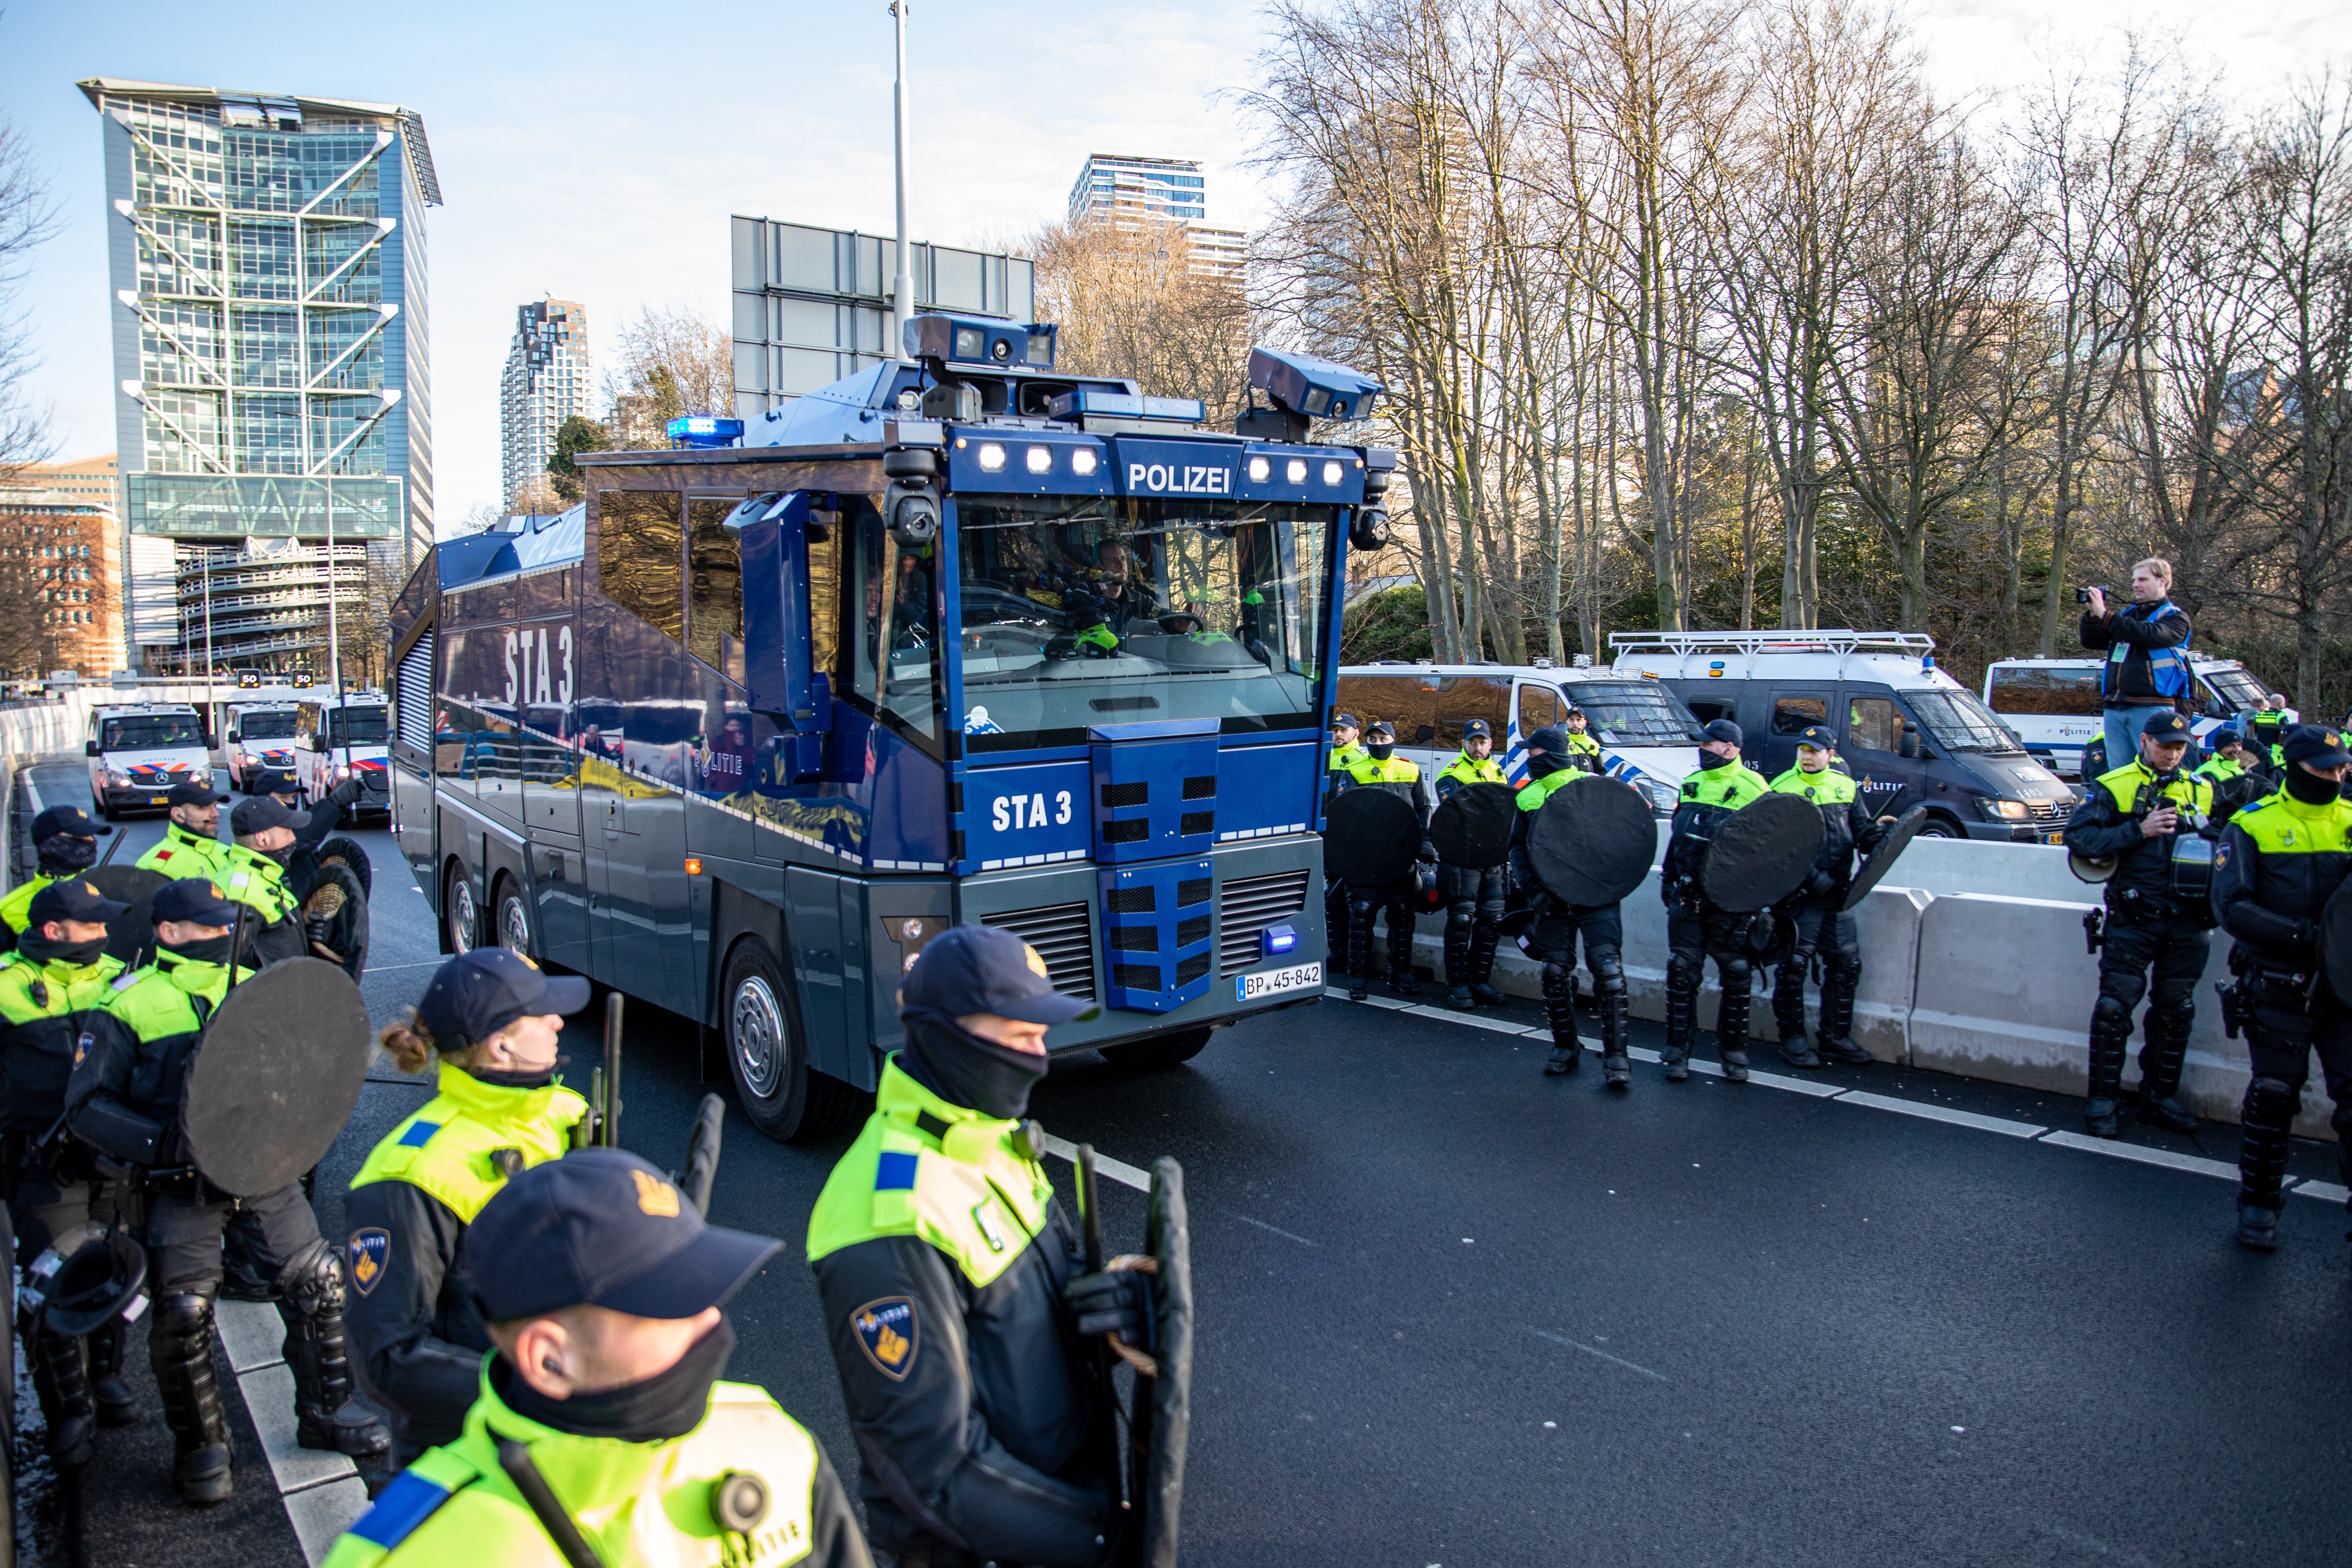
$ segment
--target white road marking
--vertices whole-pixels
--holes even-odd
[[[2342,1205],[2352,1199],[2352,1191],[2340,1184],[2313,1181],[2304,1181],[2292,1189],[2298,1194],[2324,1200],[2334,1204]]]
[[[1098,1175],[1146,1193],[1150,1190],[1150,1179],[1149,1173],[1097,1152],[1095,1156],[1095,1167]],[[1070,1141],[1049,1134],[1045,1139],[1047,1152],[1076,1163],[1077,1146]]]
[[[216,1329],[271,1468],[272,1477],[308,1562],[314,1567],[324,1559],[337,1539],[369,1507],[365,1487],[351,1459],[340,1454],[302,1448],[297,1441],[293,1375],[282,1358],[284,1322],[272,1303],[221,1300],[215,1306]]]
[[[1839,1096],[1840,1103],[1858,1105],[2024,1139],[2034,1139],[2049,1130],[2032,1123],[1987,1116],[1934,1104],[1879,1095],[1859,1090],[1850,1090]]]
[[[2052,1131],[2039,1141],[2046,1144],[2077,1149],[2127,1160],[2234,1181],[2239,1180],[2240,1172],[2235,1164],[2068,1131]]]
[[[1310,1247],[1319,1247],[1320,1244],[1252,1217],[1235,1213],[1233,1216],[1244,1223]]]
[[[1539,1330],[1531,1330],[1537,1336],[1564,1346],[1575,1349],[1659,1382],[1671,1382],[1664,1375],[1595,1348],[1564,1337]]]

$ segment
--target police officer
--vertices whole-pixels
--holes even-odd
[[[1439,885],[1449,904],[1444,934],[1444,961],[1448,987],[1447,1005],[1467,1011],[1477,1005],[1503,1007],[1507,1000],[1490,983],[1506,897],[1506,866],[1473,868],[1439,861]],[[1463,743],[1457,757],[1439,773],[1434,789],[1439,805],[1458,789],[1472,784],[1508,784],[1500,764],[1492,757],[1493,741],[1490,725],[1474,718],[1463,723]]]
[[[820,1445],[760,1386],[720,1380],[735,1342],[724,1304],[782,1245],[768,1238],[706,1225],[691,1202],[647,1162],[618,1149],[590,1148],[528,1168],[479,1210],[463,1253],[496,1354],[485,1358],[461,1436],[424,1454],[385,1488],[324,1559],[329,1568],[560,1567],[593,1563],[610,1568],[697,1568],[793,1563],[817,1568],[868,1568],[872,1562],[843,1488]]]
[[[2233,1012],[2248,1035],[2252,1075],[2242,1100],[2238,1241],[2253,1251],[2274,1250],[2290,1132],[2315,1048],[2334,1106],[2333,1119],[2341,1178],[2352,1187],[2352,1005],[2324,971],[2318,946],[2320,918],[2329,898],[2352,868],[2352,803],[2341,798],[2340,784],[2352,764],[2340,731],[2322,726],[2299,726],[2283,742],[2285,773],[2281,791],[2237,811],[2224,832],[2217,858],[2212,900],[2215,913],[2232,937]]]
[[[1586,964],[1591,974],[1602,1041],[1604,1082],[1619,1091],[1630,1088],[1626,988],[1622,962],[1622,931],[1621,905],[1575,906],[1549,893],[1534,872],[1528,846],[1535,812],[1546,805],[1555,791],[1583,777],[1570,736],[1558,726],[1543,726],[1523,738],[1531,782],[1518,792],[1509,850],[1509,868],[1514,886],[1535,904],[1538,915],[1526,938],[1527,951],[1542,961],[1541,983],[1546,1018],[1554,1040],[1544,1070],[1552,1077],[1575,1072],[1583,1054],[1573,1015],[1575,948],[1580,934]]]
[[[59,1237],[111,1211],[111,1194],[83,1145],[56,1135],[75,1047],[89,1013],[103,1005],[109,984],[124,965],[106,952],[107,922],[126,910],[86,880],[74,877],[47,883],[26,905],[28,921],[15,953],[0,971],[0,1130],[5,1130],[6,1176],[19,1264],[27,1266]],[[87,1337],[87,1364],[84,1339],[41,1327],[25,1335],[35,1384],[47,1425],[48,1451],[60,1469],[78,1468],[92,1457],[93,1425],[118,1426],[136,1421],[137,1405],[121,1373],[126,1324],[116,1315]]]
[[[320,864],[320,850],[324,841],[341,824],[342,816],[363,794],[363,784],[356,777],[345,779],[307,811],[308,822],[293,828],[292,841],[279,858],[288,888],[300,900],[307,900],[315,884]],[[299,782],[290,770],[257,770],[250,794],[272,797],[294,816],[303,814]]]
[[[114,830],[95,821],[80,807],[52,805],[35,816],[30,837],[39,859],[37,874],[0,898],[0,952],[13,949],[28,924],[30,902],[44,888],[91,867],[98,858],[97,838]]]
[[[1874,1060],[1850,1036],[1861,967],[1857,921],[1843,904],[1852,880],[1855,849],[1867,853],[1884,837],[1885,825],[1874,821],[1851,776],[1834,764],[1834,735],[1824,726],[1813,725],[1800,731],[1795,764],[1770,782],[1772,791],[1795,795],[1819,805],[1824,823],[1823,841],[1811,875],[1788,906],[1795,926],[1795,944],[1776,973],[1772,1000],[1781,1057],[1799,1068],[1818,1068],[1827,1061],[1858,1065]],[[1804,984],[1815,953],[1822,960],[1822,976],[1818,1050],[1807,1041],[1804,1025]]]
[[[136,861],[137,868],[154,870],[171,879],[197,878],[218,881],[226,870],[228,847],[218,839],[219,804],[231,798],[227,793],[214,790],[208,779],[187,781],[174,786],[166,795],[169,819],[164,837]]]
[[[1348,931],[1349,998],[1360,1001],[1368,993],[1370,976],[1370,947],[1373,920],[1385,908],[1389,947],[1386,988],[1401,995],[1418,996],[1422,992],[1412,969],[1413,898],[1419,885],[1416,872],[1411,870],[1383,885],[1349,885]],[[1383,789],[1409,802],[1423,837],[1418,854],[1419,861],[1433,863],[1437,856],[1425,837],[1433,804],[1417,763],[1394,755],[1395,731],[1388,721],[1377,719],[1366,732],[1366,755],[1343,769],[1337,793],[1355,788]]]
[[[2206,737],[2210,756],[2194,770],[2196,776],[2206,780],[2217,788],[2246,774],[2248,758],[2242,734],[2233,726],[2221,726]]]
[[[1562,733],[1568,748],[1568,760],[1570,766],[1584,772],[1597,773],[1604,771],[1600,746],[1597,741],[1588,733],[1588,718],[1580,709],[1571,703],[1567,707],[1563,721]]]
[[[76,1135],[103,1154],[145,1171],[149,1200],[147,1233],[153,1295],[149,1341],[151,1361],[176,1449],[174,1478],[184,1501],[198,1506],[232,1496],[232,1438],[214,1377],[214,1300],[222,1281],[222,1236],[233,1209],[253,1216],[271,1263],[296,1384],[299,1444],[368,1458],[389,1446],[380,1425],[355,1405],[343,1347],[341,1271],[298,1183],[252,1200],[229,1199],[188,1164],[179,1122],[185,1077],[210,1016],[226,996],[236,906],[211,882],[189,877],[158,891],[152,903],[158,952],[154,963],[116,977],[100,1009],[90,1015],[66,1092],[66,1121]]]
[[[2248,767],[2262,772],[2274,783],[2282,783],[2287,773],[2283,743],[2289,731],[2282,698],[2273,693],[2263,699],[2263,706],[2248,715]]]
[[[546,976],[526,956],[490,946],[444,962],[406,1021],[386,1026],[378,1037],[403,1071],[415,1073],[437,1060],[437,1094],[381,1141],[354,1177],[345,1205],[345,1274],[351,1291],[345,1320],[362,1387],[389,1415],[396,1461],[404,1464],[426,1447],[457,1441],[474,1399],[481,1357],[490,1347],[459,1252],[467,1227],[515,1172],[563,1154],[586,1101],[556,1080],[562,1016],[586,1007],[591,989],[583,978]]]
[[[1148,1343],[1149,1294],[1141,1274],[1080,1275],[1080,1243],[1039,1163],[1043,1137],[1023,1121],[1032,1088],[1047,1071],[1045,1037],[1050,1025],[1095,1017],[1096,1006],[1053,992],[1042,959],[1011,931],[959,925],[930,940],[916,959],[898,994],[907,1046],[885,1062],[875,1114],[830,1176],[811,1218],[807,1247],[863,1470],[861,1487],[870,1534],[887,1560],[937,1568],[977,1568],[985,1562],[1076,1568],[1117,1560],[1125,1514],[1118,1498],[1120,1460],[1108,1389],[1082,1335],[1116,1331],[1129,1343]]]
[[[1683,783],[1661,876],[1661,895],[1668,910],[1667,1035],[1662,1058],[1668,1081],[1686,1080],[1696,1034],[1696,1005],[1706,958],[1715,960],[1721,992],[1716,1035],[1726,1079],[1747,1081],[1751,961],[1747,938],[1754,915],[1721,910],[1706,898],[1699,882],[1708,846],[1729,816],[1771,791],[1768,781],[1739,760],[1743,733],[1736,721],[1719,718],[1706,725],[1699,750],[1699,769]]]
[[[228,897],[254,910],[247,922],[248,952],[263,965],[310,955],[297,891],[288,884],[286,862],[290,858],[299,829],[310,825],[310,813],[288,807],[272,795],[255,795],[237,804],[232,814],[233,841],[218,880]]]
[[[2143,1121],[2175,1131],[2194,1131],[2198,1121],[2175,1098],[2194,1015],[2194,990],[2208,960],[2212,917],[2209,885],[2190,887],[2175,879],[2176,837],[2203,831],[2212,808],[2212,785],[2182,769],[2191,733],[2190,721],[2178,713],[2158,713],[2141,730],[2138,758],[2097,777],[2073,815],[2063,835],[2069,851],[2084,858],[2115,858],[2115,870],[2105,883],[2105,919],[2099,994],[2090,1026],[2086,1129],[2093,1136],[2116,1138],[2122,1078],[2134,1010],[2153,984],[2140,1056]]]
[[[1326,805],[1345,782],[1347,769],[1367,755],[1360,741],[1360,727],[1355,715],[1335,710],[1330,724],[1331,745],[1327,757]],[[1347,957],[1348,895],[1345,880],[1327,873],[1325,902],[1327,937],[1331,955],[1330,971],[1334,975],[1347,973]]]

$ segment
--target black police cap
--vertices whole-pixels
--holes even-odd
[[[60,835],[92,838],[112,833],[112,828],[95,820],[82,807],[68,805],[49,806],[36,816],[30,837],[36,845],[49,837]]]
[[[299,790],[299,779],[291,770],[257,769],[249,776],[248,788],[256,795],[276,795],[298,794]]]
[[[1357,719],[1353,715],[1344,712],[1334,712],[1330,723],[1330,728],[1334,731],[1344,728],[1360,728]]]
[[[1833,734],[1826,726],[1810,725],[1801,731],[1797,737],[1797,744],[1801,747],[1812,747],[1824,750],[1834,750],[1835,742]]]
[[[1739,725],[1727,719],[1716,719],[1704,727],[1706,737],[1710,741],[1738,745],[1744,743],[1744,734]]]
[[[1385,736],[1393,741],[1396,734],[1393,725],[1386,720],[1375,720],[1364,733],[1368,739],[1380,736]]]
[[[214,790],[208,780],[202,781],[192,779],[173,786],[166,798],[169,806],[199,806],[225,802],[231,798],[227,793]]]
[[[1474,738],[1492,739],[1492,730],[1486,721],[1472,719],[1465,722],[1462,729],[1462,736],[1465,741]]]
[[[590,982],[578,976],[548,976],[529,959],[504,947],[486,947],[455,957],[441,964],[416,1006],[419,1017],[443,1048],[454,1049],[478,1043],[522,1016],[575,1014],[587,1006],[591,996]]]
[[[2142,736],[2166,744],[2189,742],[2193,737],[2193,726],[2186,717],[2175,711],[2156,714],[2147,719],[2141,728]]]
[[[2342,732],[2331,727],[2320,725],[2300,725],[2291,730],[2283,742],[2284,758],[2290,763],[2303,763],[2322,769],[2352,764],[2352,752],[2347,752]]]
[[[65,878],[41,889],[30,901],[27,912],[28,926],[36,930],[54,921],[109,921],[125,911],[129,906],[108,899],[95,885],[79,876]]]
[[[1523,745],[1530,753],[1564,754],[1569,749],[1565,731],[1556,725],[1545,725],[1523,736]]]
[[[1099,1006],[1054,991],[1043,957],[1015,932],[993,927],[959,924],[926,943],[907,973],[900,993],[901,1009],[925,1008],[956,1017],[982,1013],[1031,1023],[1051,1025],[1092,1019],[1099,1015]]]
[[[721,1304],[783,1245],[775,1239],[708,1226],[690,1202],[656,1166],[623,1150],[592,1146],[529,1168],[508,1183],[477,1215],[462,1244],[478,1306],[486,1321],[500,1323],[590,1304],[636,1317],[680,1320]]]
[[[155,893],[151,901],[152,919],[158,923],[168,921],[192,923],[210,927],[234,927],[238,905],[205,878],[185,878],[172,882]]]
[[[289,806],[271,795],[257,795],[239,803],[232,813],[232,832],[236,837],[246,837],[279,826],[294,829],[307,826],[310,818],[309,811]]]

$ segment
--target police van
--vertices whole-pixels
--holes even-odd
[[[224,754],[218,759],[229,773],[232,788],[253,794],[255,774],[264,770],[295,770],[294,742],[297,732],[298,705],[290,701],[263,700],[229,703],[222,735]]]
[[[2100,686],[2101,659],[2095,658],[2004,659],[1988,666],[1982,693],[1987,706],[2019,737],[2030,754],[2062,775],[2079,778],[2084,747],[2104,735],[2104,713]],[[2200,742],[2215,729],[2242,718],[2272,694],[2269,688],[2240,661],[2212,658],[2190,651],[2195,708],[2194,727]],[[2286,721],[2299,722],[2299,716],[2289,708]]]
[[[185,704],[139,704],[97,708],[89,716],[85,745],[92,802],[103,818],[114,822],[122,809],[166,809],[170,789],[190,780],[210,784],[213,777],[210,739],[194,708]]]
[[[1743,761],[1770,778],[1794,763],[1798,734],[1809,726],[1824,725],[1837,737],[1840,755],[1874,815],[1899,815],[1919,805],[1929,813],[1924,835],[2015,842],[2057,842],[2074,805],[2074,791],[2025,749],[1972,692],[1934,665],[1934,639],[1927,634],[1836,630],[1614,634],[1612,637],[1618,674],[1658,682],[1676,693],[1700,721],[1729,718],[1744,731]]]
[[[378,691],[347,693],[343,699],[306,700],[297,705],[293,752],[298,781],[304,799],[314,805],[347,778],[356,777],[362,784],[362,795],[343,815],[350,819],[378,817],[389,820],[391,802],[386,760],[391,715],[384,696]]]
[[[1671,816],[1682,779],[1696,767],[1700,724],[1672,691],[1659,684],[1589,668],[1561,669],[1544,659],[1526,666],[1390,661],[1342,667],[1337,706],[1366,725],[1383,718],[1397,729],[1399,753],[1420,765],[1431,779],[1459,752],[1465,721],[1484,719],[1496,740],[1495,754],[1515,785],[1528,782],[1524,737],[1545,725],[1560,723],[1570,704],[1583,711],[1607,772],[1640,788],[1658,816]]]

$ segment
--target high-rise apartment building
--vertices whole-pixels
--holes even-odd
[[[124,539],[132,659],[163,642],[158,614],[175,605],[182,549],[242,547],[247,539],[358,542],[403,571],[432,544],[433,513],[425,209],[442,200],[421,117],[397,105],[102,79],[78,84],[102,117]],[[299,640],[323,659],[327,621],[322,605]]]
[[[1193,272],[1240,280],[1246,268],[1246,237],[1242,231],[1207,226],[1205,181],[1197,161],[1096,153],[1089,155],[1070,192],[1067,213],[1073,222],[1087,219],[1129,224],[1149,220],[1181,224],[1187,232]]]
[[[509,510],[517,506],[519,489],[530,479],[544,478],[557,433],[567,417],[589,415],[593,392],[584,306],[573,301],[549,299],[518,307],[517,326],[501,381],[503,493]]]

